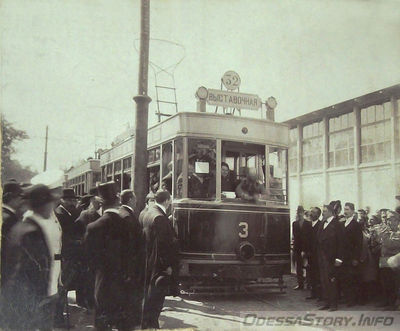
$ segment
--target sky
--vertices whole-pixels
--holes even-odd
[[[156,123],[156,105],[154,69],[173,66],[179,111],[196,111],[195,92],[199,86],[219,89],[221,76],[228,70],[235,70],[241,77],[240,92],[258,94],[264,101],[270,96],[277,98],[276,121],[283,121],[352,98],[400,83],[400,0],[151,0],[150,23],[150,59],[153,64],[149,69],[149,95],[153,100],[150,105],[149,123]],[[140,30],[140,0],[0,0],[0,110],[15,127],[26,131],[31,138],[17,144],[16,158],[23,164],[41,172],[43,165],[45,127],[49,126],[48,169],[64,169],[94,154],[95,149],[109,147],[112,139],[134,123],[136,105],[131,98],[137,94],[139,57],[138,53]],[[158,74],[158,84],[170,85],[171,76]]]

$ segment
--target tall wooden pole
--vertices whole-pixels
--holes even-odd
[[[45,144],[44,161],[44,166],[43,171],[46,171],[47,167],[47,154],[48,138],[48,126],[46,126],[46,129]]]
[[[147,167],[147,142],[148,120],[148,106],[152,99],[147,95],[148,87],[148,75],[149,53],[150,19],[150,0],[141,0],[141,24],[140,47],[139,79],[138,82],[138,95],[133,98],[136,103],[136,120],[135,137],[134,160],[134,164],[132,176],[134,190],[137,200],[136,212],[138,213],[145,207],[145,198],[148,192]]]

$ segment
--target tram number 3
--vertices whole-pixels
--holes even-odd
[[[248,236],[248,223],[246,222],[240,222],[239,225],[240,230],[238,235],[239,235],[240,238],[247,238]]]

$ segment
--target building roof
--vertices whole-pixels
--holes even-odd
[[[299,124],[306,124],[314,122],[320,120],[326,116],[335,117],[341,115],[350,111],[356,106],[361,108],[365,108],[375,104],[380,104],[389,101],[392,96],[396,98],[400,98],[400,84],[396,84],[396,85],[389,87],[361,96],[351,99],[317,110],[311,112],[288,120],[282,123],[289,125],[290,128],[294,128]]]

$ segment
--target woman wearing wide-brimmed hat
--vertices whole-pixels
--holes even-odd
[[[55,304],[57,297],[57,290],[61,268],[59,258],[61,250],[61,228],[53,213],[54,206],[58,198],[46,185],[38,184],[28,189],[23,195],[29,202],[30,210],[25,215],[23,220],[13,228],[7,258],[14,262],[11,275],[2,293],[2,303],[3,325],[4,329],[29,330],[37,329],[42,330],[52,330]]]

